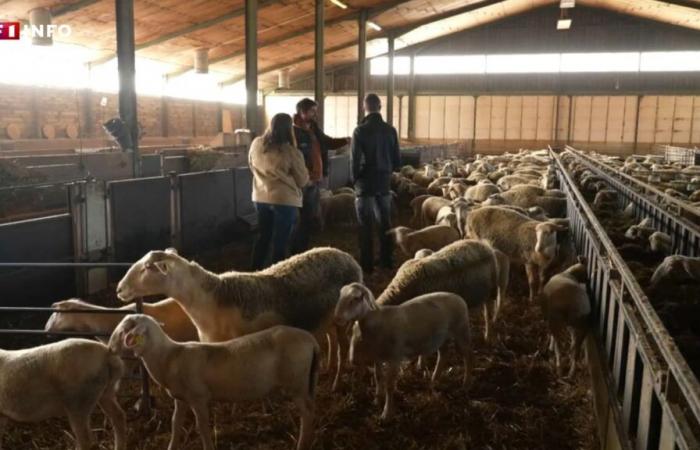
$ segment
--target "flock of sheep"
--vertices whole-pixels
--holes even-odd
[[[116,294],[125,304],[145,296],[166,296],[166,300],[144,305],[143,314],[134,314],[133,304],[121,308],[127,317],[99,313],[53,313],[46,325],[46,331],[76,331],[112,335],[106,343],[75,338],[26,350],[0,351],[0,430],[7,421],[37,421],[56,416],[67,416],[79,450],[91,448],[90,415],[98,405],[113,424],[115,449],[126,449],[126,418],[116,398],[120,379],[128,369],[120,357],[132,354],[142,361],[152,379],[175,401],[169,449],[177,448],[183,436],[182,425],[188,410],[193,411],[204,449],[214,449],[209,417],[209,402],[216,400],[236,402],[264,399],[273,392],[284,391],[300,410],[301,423],[296,448],[305,449],[312,445],[314,429],[314,398],[321,366],[335,369],[333,388],[343,382],[347,363],[359,374],[373,367],[377,398],[384,402],[381,419],[389,419],[394,412],[393,391],[403,363],[438,353],[431,380],[435,382],[446,367],[440,353],[447,342],[453,342],[463,362],[462,383],[468,383],[474,364],[469,310],[483,310],[485,342],[493,339],[493,327],[508,288],[511,270],[526,270],[531,302],[539,302],[551,336],[557,370],[561,372],[560,343],[567,328],[572,336],[569,375],[573,374],[588,325],[591,308],[587,293],[585,263],[576,255],[566,219],[566,197],[557,187],[557,178],[547,151],[522,151],[516,154],[436,161],[417,170],[406,165],[392,179],[397,204],[407,204],[413,209],[412,228],[400,227],[391,231],[400,250],[410,256],[381,294],[376,297],[363,283],[363,273],[352,255],[329,247],[313,249],[258,272],[213,273],[179,255],[175,250],[151,251],[134,263],[117,286]],[[349,191],[326,195],[325,213],[331,216],[350,214],[331,199],[348,197]],[[53,304],[58,310],[100,310],[105,308],[74,299]]]
[[[652,303],[663,322],[676,341],[691,368],[700,374],[700,323],[695,319],[700,313],[700,257],[680,256],[671,236],[664,232],[656,229],[650,217],[645,217],[640,220],[636,217],[634,203],[624,204],[616,191],[611,189],[605,180],[598,176],[569,152],[562,152],[562,159],[585,195],[590,199],[593,211],[605,227],[612,241]],[[664,156],[654,155],[628,157],[623,164],[621,158],[594,154],[593,157],[598,158],[604,162],[647,182],[646,178],[668,172],[675,176],[672,185],[686,192],[699,186],[693,181],[700,173],[697,165],[683,168],[673,166],[661,166]],[[666,187],[666,193],[679,198],[680,191],[672,192],[670,187]],[[687,200],[697,197],[700,193],[697,189]]]

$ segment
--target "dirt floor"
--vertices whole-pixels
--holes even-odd
[[[481,316],[475,312],[472,316],[476,360],[471,384],[466,388],[461,385],[461,367],[451,348],[446,353],[451,368],[440,381],[435,392],[429,388],[427,370],[419,372],[413,366],[405,368],[398,382],[397,417],[385,423],[379,421],[380,407],[373,403],[373,391],[370,374],[356,375],[346,374],[339,392],[330,392],[330,373],[323,373],[317,395],[317,426],[313,449],[528,449],[598,449],[598,440],[587,368],[582,362],[573,379],[560,379],[541,351],[545,342],[545,331],[539,309],[526,302],[524,276],[516,271],[508,300],[504,306],[496,328],[497,338],[489,345],[481,337]],[[269,401],[235,405],[215,404],[211,414],[217,449],[293,449],[298,423],[297,413],[290,402],[280,398]],[[132,407],[138,394],[138,381],[125,380],[122,387],[122,403],[128,410],[128,448],[138,450],[166,449],[169,437],[172,401],[162,392],[154,388],[155,408],[151,417],[140,416]],[[65,420],[58,419],[35,425],[11,424],[4,441],[7,449],[70,449],[72,445]],[[202,256],[201,261],[210,270],[243,269],[247,266],[251,242],[245,241]],[[332,245],[357,256],[357,234],[352,227],[328,229],[316,239],[315,245]],[[105,428],[103,415],[97,412],[92,419],[100,449],[112,449],[111,433]],[[393,276],[393,271],[378,271],[366,280],[375,294],[379,294]],[[186,441],[180,448],[189,450],[202,448],[190,416]]]

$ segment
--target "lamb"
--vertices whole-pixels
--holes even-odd
[[[452,206],[443,206],[439,211],[436,217],[435,224],[438,225],[445,225],[453,227],[454,229],[458,229],[457,222],[457,216],[453,210]]]
[[[561,375],[561,362],[559,342],[559,335],[568,327],[571,334],[571,364],[568,377],[573,376],[582,345],[589,330],[589,319],[591,311],[591,305],[586,288],[587,276],[585,261],[581,261],[566,270],[552,277],[543,288],[540,299],[544,317],[547,323],[550,335],[550,343],[554,350],[557,373]]]
[[[557,231],[564,231],[569,228],[560,221],[539,222],[517,212],[498,207],[487,206],[472,211],[467,220],[467,235],[471,238],[488,240],[494,247],[502,252],[509,258],[511,263],[524,264],[527,274],[530,292],[531,303],[545,281],[545,272],[547,268],[554,259],[557,247]]]
[[[487,341],[491,338],[490,327],[496,320],[501,302],[507,288],[509,273],[508,259],[502,253],[495,250],[485,242],[474,240],[460,240],[449,245],[433,254],[420,259],[407,261],[400,267],[395,276],[376,301],[380,305],[399,305],[417,296],[437,291],[451,292],[462,297],[470,308],[482,306],[485,321],[484,336]]]
[[[422,216],[422,206],[423,202],[433,196],[427,195],[421,195],[412,199],[409,204],[413,212],[412,219],[411,217],[410,224],[416,227],[421,226]]]
[[[351,187],[349,187],[345,186],[347,187],[342,187],[338,189],[333,193],[336,194],[350,194],[354,195],[355,193],[354,189]]]
[[[92,434],[90,426],[90,416],[98,404],[112,424],[116,450],[126,450],[126,417],[116,398],[120,380],[124,373],[124,363],[102,343],[84,339],[67,339],[62,341],[28,349],[11,351],[0,350],[0,449],[3,429],[8,419],[20,422],[35,422],[66,415],[75,438],[77,450],[90,450],[92,441]]]
[[[94,333],[98,335],[110,335],[119,322],[123,319],[124,314],[90,313],[68,313],[54,312],[49,318],[44,329],[48,332],[77,332]],[[170,298],[151,304],[143,303],[143,313],[152,317],[162,325],[165,332],[171,339],[181,342],[194,341],[198,340],[197,329],[178,303],[174,299]],[[79,310],[93,310],[97,311],[114,310],[122,311],[127,314],[136,312],[136,304],[131,304],[118,308],[108,308],[88,303],[79,299],[71,299],[53,303],[52,308],[64,311]]]
[[[419,259],[424,258],[431,255],[435,253],[433,250],[427,249],[421,249],[416,252],[414,256],[414,259]]]
[[[436,197],[434,196],[424,200],[421,206],[421,225],[426,226],[434,224],[438,213],[441,208],[445,206],[449,206],[451,204],[450,200],[440,197]]]
[[[454,228],[447,225],[434,225],[418,230],[413,230],[407,227],[397,227],[389,231],[389,234],[393,236],[396,244],[409,258],[421,249],[428,249],[436,251],[460,239],[460,233]]]
[[[444,360],[440,354],[440,350],[448,339],[453,339],[458,352],[462,357],[464,366],[463,385],[467,383],[473,359],[468,310],[464,299],[457,295],[445,292],[436,292],[416,297],[397,306],[378,306],[373,295],[369,289],[360,283],[353,283],[344,287],[341,291],[335,314],[337,321],[345,324],[355,322],[352,331],[350,351],[350,363],[363,367],[373,363],[377,380],[377,395],[384,393],[385,401],[381,419],[386,420],[394,414],[393,392],[402,361],[438,352],[437,361],[431,378],[434,384],[444,369]]]
[[[301,423],[296,450],[307,449],[312,442],[315,392],[318,377],[319,347],[313,335],[301,329],[279,325],[222,343],[178,343],[170,339],[151,316],[133,315],[123,319],[114,331],[109,342],[110,350],[120,354],[131,352],[141,359],[153,380],[164,388],[174,400],[175,406],[172,418],[172,433],[168,449],[173,450],[181,440],[186,409],[191,408],[195,416],[204,450],[214,450],[214,446],[209,421],[208,405],[211,400],[244,401],[262,399],[277,391],[283,391],[291,397],[301,412]]]
[[[489,198],[491,195],[500,193],[500,189],[495,185],[491,183],[481,183],[474,186],[469,187],[465,193],[464,196],[465,199],[478,202],[482,202]]]
[[[563,217],[566,212],[566,199],[558,196],[550,195],[546,195],[548,191],[541,190],[542,194],[537,193],[542,189],[533,185],[533,189],[526,189],[530,186],[519,186],[506,192],[499,194],[499,197],[505,201],[505,203],[523,208],[528,208],[538,206],[542,208],[549,217]]]
[[[130,268],[117,286],[117,296],[126,303],[140,296],[166,295],[175,299],[185,311],[196,327],[201,342],[221,342],[278,325],[294,326],[312,332],[319,342],[325,342],[327,333],[330,338],[330,349],[336,349],[342,354],[346,347],[344,330],[333,328],[333,313],[341,286],[363,279],[361,268],[351,255],[336,249],[326,247],[313,249],[280,262],[262,271],[247,273],[231,271],[221,274],[209,272],[193,261],[188,261],[177,254],[173,249],[149,252]],[[336,358],[335,351],[329,351],[329,367],[337,363],[336,380],[341,370],[342,358]]]
[[[497,186],[504,191],[506,191],[517,185],[526,184],[532,184],[536,185],[538,181],[537,178],[528,176],[518,175],[507,175],[497,180]]]
[[[340,193],[329,196],[321,197],[320,201],[321,223],[322,229],[331,224],[353,224],[356,220],[355,197],[354,193]]]
[[[655,290],[672,286],[691,283],[693,284],[700,283],[700,257],[691,257],[679,255],[673,255],[665,258],[661,264],[657,267],[652,276],[650,282],[650,290]]]

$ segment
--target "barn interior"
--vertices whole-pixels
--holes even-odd
[[[378,94],[381,118],[396,129],[402,164],[391,174],[392,224],[420,232],[435,226],[451,229],[456,243],[484,238],[496,251],[508,252],[468,225],[479,209],[509,209],[524,220],[559,224],[555,259],[572,249],[565,266],[551,266],[542,284],[577,262],[585,266],[588,307],[583,355],[567,376],[575,340],[562,331],[563,374],[549,339],[553,329],[544,294],[531,298],[532,279],[517,256],[509,256],[510,280],[487,340],[482,309],[469,306],[473,360],[470,383],[461,384],[462,358],[450,347],[445,350],[446,372],[431,384],[432,355],[422,369],[405,359],[398,378],[395,417],[380,419],[382,399],[374,398],[377,381],[365,371],[347,370],[334,389],[334,370],[324,363],[318,379],[312,449],[700,449],[700,0],[0,0],[0,150],[0,373],[8,354],[78,337],[108,339],[115,327],[98,331],[92,325],[142,312],[168,295],[138,297],[126,314],[115,291],[128,269],[151,251],[170,248],[212,273],[255,274],[250,259],[262,233],[252,185],[256,176],[249,159],[252,147],[281,112],[294,116],[302,98],[316,101],[316,124],[325,134],[348,142],[328,152],[310,247],[334,247],[361,262],[361,229],[356,212],[356,128],[366,120],[366,94]],[[299,409],[282,394],[260,402],[213,402],[208,420],[216,449],[283,449],[296,445]],[[169,449],[174,401],[146,367],[129,360],[117,399],[126,414],[125,449]],[[12,416],[6,379],[0,374],[0,447],[19,450],[81,448],[71,423],[60,415],[38,423]],[[417,258],[396,238],[393,267],[363,272],[362,281],[379,300]],[[96,449],[114,449],[113,426],[100,408],[95,408],[90,427]],[[201,431],[190,413],[178,449],[202,449]],[[74,298],[86,301],[75,312],[56,302]],[[191,340],[203,340],[201,326],[180,303],[196,332]],[[78,325],[58,330],[59,317],[74,317]],[[446,290],[435,280],[425,280],[425,293]],[[438,244],[426,261],[437,261],[444,253]],[[446,207],[444,221],[426,204]],[[453,273],[455,279],[470,278],[465,271]]]

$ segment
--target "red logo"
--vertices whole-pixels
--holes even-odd
[[[20,29],[21,25],[20,22],[0,22],[0,40],[20,40]]]

